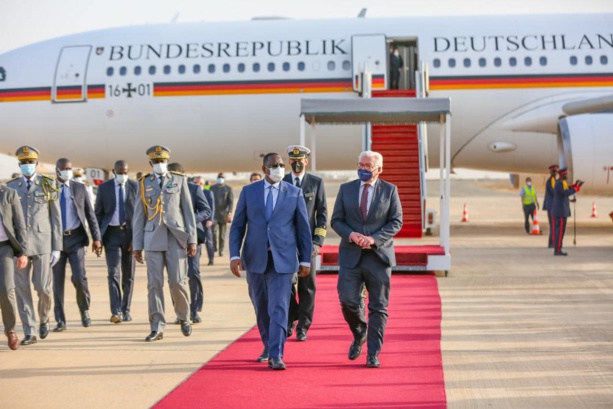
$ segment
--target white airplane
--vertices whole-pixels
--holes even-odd
[[[353,80],[366,66],[373,75],[373,89],[389,88],[390,47],[398,47],[404,60],[399,88],[415,88],[415,74],[424,62],[428,67],[429,96],[452,98],[452,166],[496,171],[545,173],[552,162],[567,166],[592,189],[610,191],[613,184],[613,41],[612,14],[568,15],[419,17],[383,19],[307,20],[268,19],[229,23],[183,23],[127,27],[88,32],[37,43],[0,55],[0,148],[9,154],[24,143],[38,147],[47,163],[65,155],[82,166],[110,169],[115,159],[128,158],[132,169],[149,169],[144,151],[153,144],[164,144],[172,150],[172,157],[192,172],[258,170],[263,153],[280,150],[299,141],[300,98],[359,98]],[[361,147],[361,126],[321,127],[317,131],[317,170],[354,168]],[[429,164],[438,166],[438,138],[429,138]]]

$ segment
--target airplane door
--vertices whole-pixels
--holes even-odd
[[[56,69],[55,78],[52,94],[52,100],[59,103],[66,102],[85,102],[87,97],[86,86],[86,75],[89,58],[92,46],[71,46],[62,48],[59,57]]]
[[[352,36],[352,63],[353,85],[354,91],[360,91],[361,87],[359,83],[360,75],[366,68],[372,75],[372,89],[386,89],[388,73],[387,64],[387,57],[388,49],[385,35],[380,34],[378,35],[358,35]]]

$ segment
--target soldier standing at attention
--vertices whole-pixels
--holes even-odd
[[[547,180],[545,186],[545,194],[543,206],[543,210],[547,210],[547,215],[549,226],[549,233],[548,248],[554,248],[553,233],[554,228],[554,224],[551,211],[553,206],[554,194],[554,189],[556,181],[556,177],[559,166],[556,164],[549,166],[550,176]]]
[[[563,168],[558,171],[559,177],[554,188],[554,199],[552,209],[552,215],[554,222],[554,242],[555,246],[554,251],[554,256],[567,256],[567,253],[562,251],[563,240],[565,233],[567,222],[567,218],[571,216],[570,207],[570,197],[579,191],[583,181],[579,180],[574,184],[569,186],[567,182],[568,172],[569,172],[567,168]]]
[[[15,279],[18,308],[24,331],[25,338],[21,341],[21,345],[30,345],[37,342],[36,331],[38,326],[38,334],[41,339],[45,339],[49,332],[49,315],[52,305],[52,299],[53,293],[51,267],[58,261],[62,247],[62,231],[60,207],[58,197],[58,187],[56,181],[48,177],[37,174],[36,169],[38,162],[39,152],[36,148],[29,146],[21,146],[16,152],[22,175],[8,182],[7,186],[16,190],[21,202],[23,212],[26,222],[26,226],[28,246],[28,263],[24,268],[16,270]],[[38,310],[34,310],[30,279],[38,296]],[[40,323],[36,318],[37,311],[40,318]]]
[[[192,331],[190,320],[190,302],[187,281],[187,257],[195,257],[197,250],[197,240],[196,223],[186,176],[167,171],[170,149],[157,144],[146,151],[154,172],[142,177],[139,181],[133,221],[133,254],[137,262],[142,264],[145,259],[147,266],[148,292],[148,306],[151,332],[144,340],[148,342],[162,340],[166,322],[164,314],[164,296],[163,292],[164,276],[163,272],[166,267],[171,296],[174,302],[175,312],[180,322],[181,331],[184,336],[190,336]],[[146,254],[143,261],[143,249]]]

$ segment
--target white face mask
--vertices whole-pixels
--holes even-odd
[[[115,180],[120,184],[124,184],[128,179],[128,175],[120,174],[116,174],[115,176]]]
[[[529,187],[533,185],[532,184],[531,182],[527,182],[527,186]]]
[[[57,173],[59,173],[59,176],[62,180],[67,181],[71,180],[73,176],[73,171],[71,170],[61,170]]]
[[[167,171],[167,163],[155,163],[154,165],[153,163],[153,171],[159,175],[164,175]]]
[[[219,177],[221,178],[217,178],[217,183],[220,184],[224,184],[225,180],[226,179]]]
[[[270,179],[274,181],[274,183],[276,183],[282,180],[285,175],[285,169],[280,167],[276,168],[268,168],[270,173],[269,174]]]

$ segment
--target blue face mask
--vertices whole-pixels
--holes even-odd
[[[366,182],[372,179],[373,175],[373,172],[365,169],[358,169],[358,176],[361,181]]]
[[[21,164],[20,166],[21,172],[22,170],[23,175],[28,177],[33,175],[35,172],[36,168],[36,164]]]

